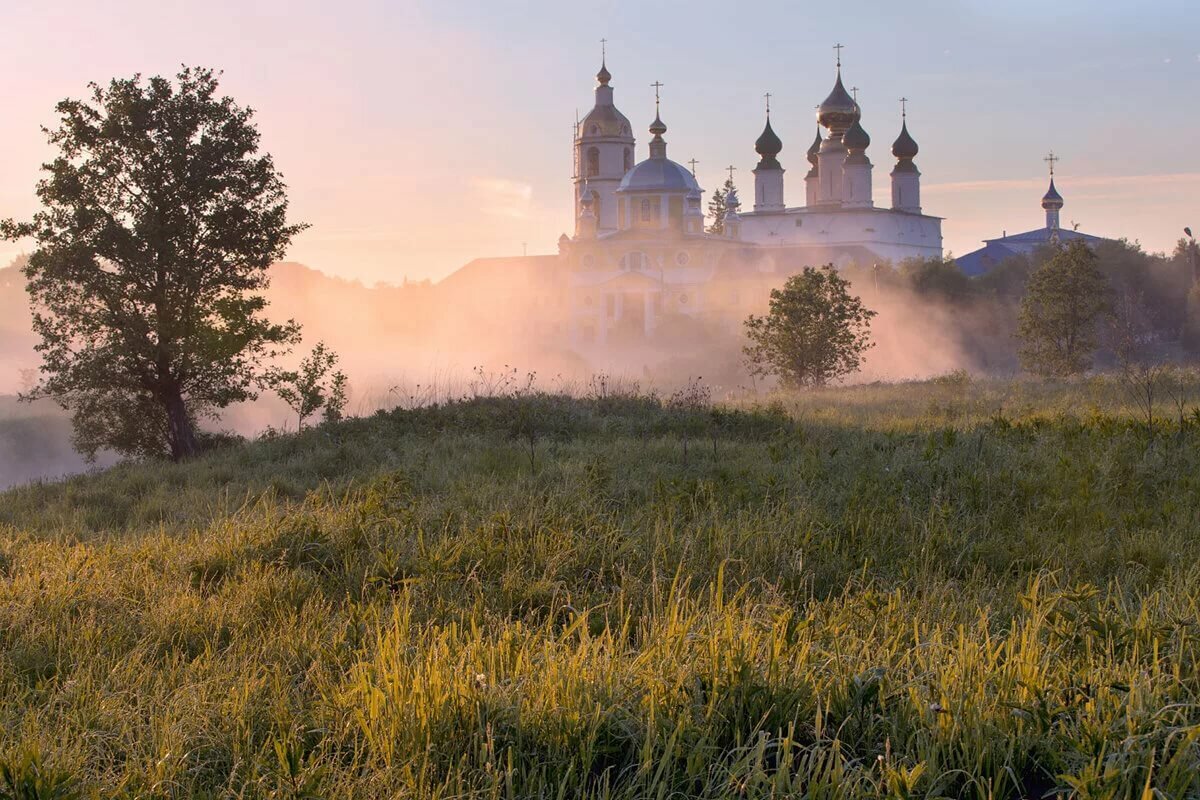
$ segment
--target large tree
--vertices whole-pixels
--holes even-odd
[[[752,315],[744,322],[750,342],[744,349],[748,367],[755,375],[776,375],[785,387],[820,386],[858,370],[864,353],[871,345],[868,325],[876,313],[864,307],[860,299],[849,292],[850,284],[830,265],[821,268],[805,267],[803,272],[788,279],[783,288],[771,290],[768,314],[764,318]]]
[[[168,454],[177,461],[198,451],[196,422],[233,402],[255,397],[267,360],[290,347],[299,334],[295,323],[273,324],[263,317],[269,265],[282,257],[292,237],[305,226],[287,223],[285,186],[269,154],[259,152],[260,137],[250,110],[217,93],[219,80],[212,70],[184,67],[173,81],[165,77],[115,79],[106,87],[91,83],[89,100],[64,100],[57,105],[58,128],[45,131],[56,152],[36,190],[43,206],[30,222],[3,222],[0,232],[11,239],[33,237],[37,246],[24,269],[43,361],[41,380],[29,396],[52,398],[73,413],[76,446],[89,455],[104,446],[135,455]]]
[[[1100,318],[1112,312],[1110,284],[1098,266],[1096,254],[1082,241],[1076,239],[1060,249],[1031,274],[1021,306],[1018,320],[1019,354],[1022,364],[1032,372],[1050,376],[1063,376],[1081,373],[1090,367],[1097,344],[1097,329]]]

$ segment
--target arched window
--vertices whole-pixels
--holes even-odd
[[[589,135],[595,136],[599,135],[600,131],[598,125],[592,124],[589,128]]]
[[[631,148],[625,148],[624,153],[624,169],[627,173],[633,166],[633,154]]]
[[[642,199],[640,205],[641,222],[651,222],[653,213],[651,200],[647,199]]]
[[[599,161],[599,150],[595,147],[590,147],[587,152],[587,177],[594,177],[598,175],[600,170]]]

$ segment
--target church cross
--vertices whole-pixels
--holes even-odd
[[[737,170],[736,166],[731,165],[726,168],[729,173],[729,180],[732,184],[733,180],[733,172]]]
[[[602,37],[601,41],[602,47],[602,64],[604,64],[606,60],[606,47],[607,39]]]
[[[842,44],[838,43],[833,46],[837,54],[837,66],[840,70],[841,63],[840,56],[841,51],[844,47]]]
[[[769,117],[770,111],[770,103],[771,93],[767,92],[764,96],[766,100],[766,112]]]
[[[908,97],[902,97],[898,100],[900,101],[902,106],[902,119],[906,119],[906,105],[908,101]]]
[[[1047,157],[1042,159],[1049,164],[1049,168],[1051,179],[1054,175],[1054,164],[1061,159],[1053,154],[1052,150]]]
[[[659,108],[660,98],[660,89],[664,86],[661,82],[657,81],[650,85],[655,89],[656,103],[656,112]]]
[[[857,103],[857,93],[859,90],[859,88],[855,86],[850,88],[852,89],[851,90],[855,103]]]
[[[697,159],[693,158],[688,162],[690,164],[693,177],[696,177],[696,164],[699,163]]]

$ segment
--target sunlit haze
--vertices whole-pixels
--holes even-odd
[[[718,186],[731,162],[740,185],[749,186],[765,91],[772,92],[773,122],[785,145],[780,160],[789,173],[788,204],[803,204],[804,151],[814,135],[813,107],[827,95],[833,79],[833,42],[842,41],[847,86],[857,86],[877,172],[876,199],[886,193],[887,148],[899,129],[899,96],[909,96],[909,126],[920,143],[926,213],[944,217],[945,251],[956,255],[977,248],[980,239],[1040,226],[1046,151],[1060,153],[1058,185],[1066,201],[1062,221],[1105,236],[1138,240],[1149,250],[1169,250],[1185,225],[1199,225],[1200,165],[1192,132],[1200,122],[1200,18],[1187,0],[1161,0],[1147,4],[1069,0],[1049,6],[1041,2],[757,3],[752,8],[725,3],[243,2],[215,0],[202,6],[166,2],[19,2],[7,4],[0,67],[6,77],[0,137],[0,216],[27,217],[35,208],[33,189],[48,150],[39,126],[53,124],[56,100],[84,95],[87,82],[137,74],[172,74],[180,62],[222,69],[224,90],[256,110],[265,148],[273,154],[288,183],[293,217],[313,226],[297,239],[288,256],[325,272],[370,282],[443,277],[476,256],[552,253],[559,234],[572,232],[571,135],[576,110],[590,109],[601,38],[606,38],[617,103],[633,122],[642,159],[653,109],[652,81],[663,81],[663,113],[674,159],[698,159],[698,178],[706,191]],[[29,247],[2,243],[0,263]]]

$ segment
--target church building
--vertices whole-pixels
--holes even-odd
[[[872,163],[867,153],[871,140],[862,124],[862,108],[844,87],[839,56],[833,89],[817,110],[818,133],[808,152],[802,204],[788,206],[781,155],[784,143],[771,127],[769,101],[764,129],[755,144],[753,208],[743,209],[736,189],[729,191],[721,233],[706,233],[702,191],[692,171],[667,157],[666,125],[662,120],[656,84],[656,109],[646,159],[637,162],[631,123],[615,106],[612,76],[604,61],[596,77],[595,105],[578,124],[575,139],[575,232],[560,239],[560,255],[565,263],[570,340],[577,346],[603,345],[615,336],[652,339],[664,320],[680,315],[737,328],[748,312],[760,309],[771,289],[807,265],[893,262],[942,256],[941,219],[922,213],[919,170],[914,162],[919,147],[908,131],[903,107],[900,132],[892,147],[890,207],[874,205]]]
[[[1050,182],[1048,190],[1042,199],[1041,206],[1045,213],[1045,226],[1021,233],[984,240],[984,247],[955,259],[955,263],[959,270],[969,277],[976,277],[986,273],[1005,260],[1014,256],[1031,254],[1039,248],[1054,243],[1081,240],[1092,246],[1105,238],[1078,231],[1075,226],[1063,230],[1060,225],[1060,213],[1065,201],[1054,185],[1054,163],[1059,159],[1052,151],[1045,160],[1050,164]]]

